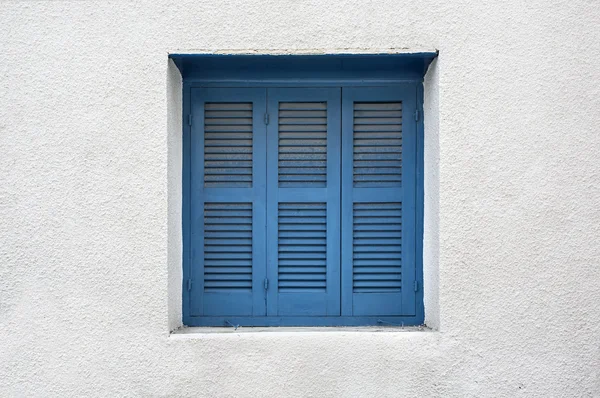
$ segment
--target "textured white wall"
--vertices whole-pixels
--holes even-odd
[[[600,63],[600,8],[594,0],[477,2],[457,0],[405,1],[270,1],[171,1],[4,1],[0,3],[0,376],[0,396],[220,396],[231,397],[520,396],[600,396],[600,160]],[[426,118],[426,268],[429,287],[428,321],[441,331],[415,333],[321,332],[236,333],[170,337],[168,331],[178,324],[179,235],[177,217],[180,121],[167,115],[178,113],[179,75],[167,62],[167,52],[239,50],[243,51],[334,52],[346,49],[377,51],[384,49],[440,49],[440,56],[427,79]]]

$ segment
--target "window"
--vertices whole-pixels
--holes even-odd
[[[192,81],[184,87],[189,124],[186,128],[185,152],[184,229],[185,238],[184,323],[188,325],[222,326],[227,325],[264,326],[419,324],[423,319],[420,254],[422,193],[418,134],[423,123],[419,115],[420,82],[392,82],[370,86],[362,79],[360,83],[327,81],[294,83],[265,81],[244,84]]]

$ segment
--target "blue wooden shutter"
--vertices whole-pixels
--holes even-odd
[[[355,316],[409,316],[415,314],[415,266],[416,122],[414,118],[416,99],[416,90],[413,86],[348,88],[343,88],[342,115],[342,315]]]
[[[263,283],[266,275],[265,264],[265,194],[265,163],[263,155],[266,144],[266,132],[263,119],[265,111],[266,89],[199,89],[192,89],[191,171],[191,241],[192,251],[191,262],[192,290],[190,294],[190,316],[265,316],[266,309]]]
[[[332,316],[340,314],[340,276],[339,272],[340,200],[340,88],[278,88],[268,90],[268,111],[270,118],[267,135],[267,241],[269,290],[266,310],[270,316]]]

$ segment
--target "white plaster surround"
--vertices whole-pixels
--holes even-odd
[[[478,2],[452,0],[410,1],[246,1],[219,2],[183,1],[0,1],[0,359],[0,397],[42,396],[239,397],[429,397],[600,396],[600,61],[600,7],[590,0]],[[181,324],[181,78],[168,53],[341,53],[414,52],[440,50],[425,79],[425,202],[424,277],[426,321],[433,331],[361,329],[297,329],[169,334]]]

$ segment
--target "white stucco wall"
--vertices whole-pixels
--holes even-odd
[[[0,337],[0,396],[380,397],[387,396],[494,397],[533,396],[600,396],[600,93],[600,6],[590,0],[479,2],[454,0],[408,1],[170,1],[0,1]],[[299,331],[168,335],[180,323],[180,182],[180,82],[178,72],[167,60],[168,52],[297,52],[441,50],[426,79],[426,167],[425,278],[427,322],[436,332]]]

